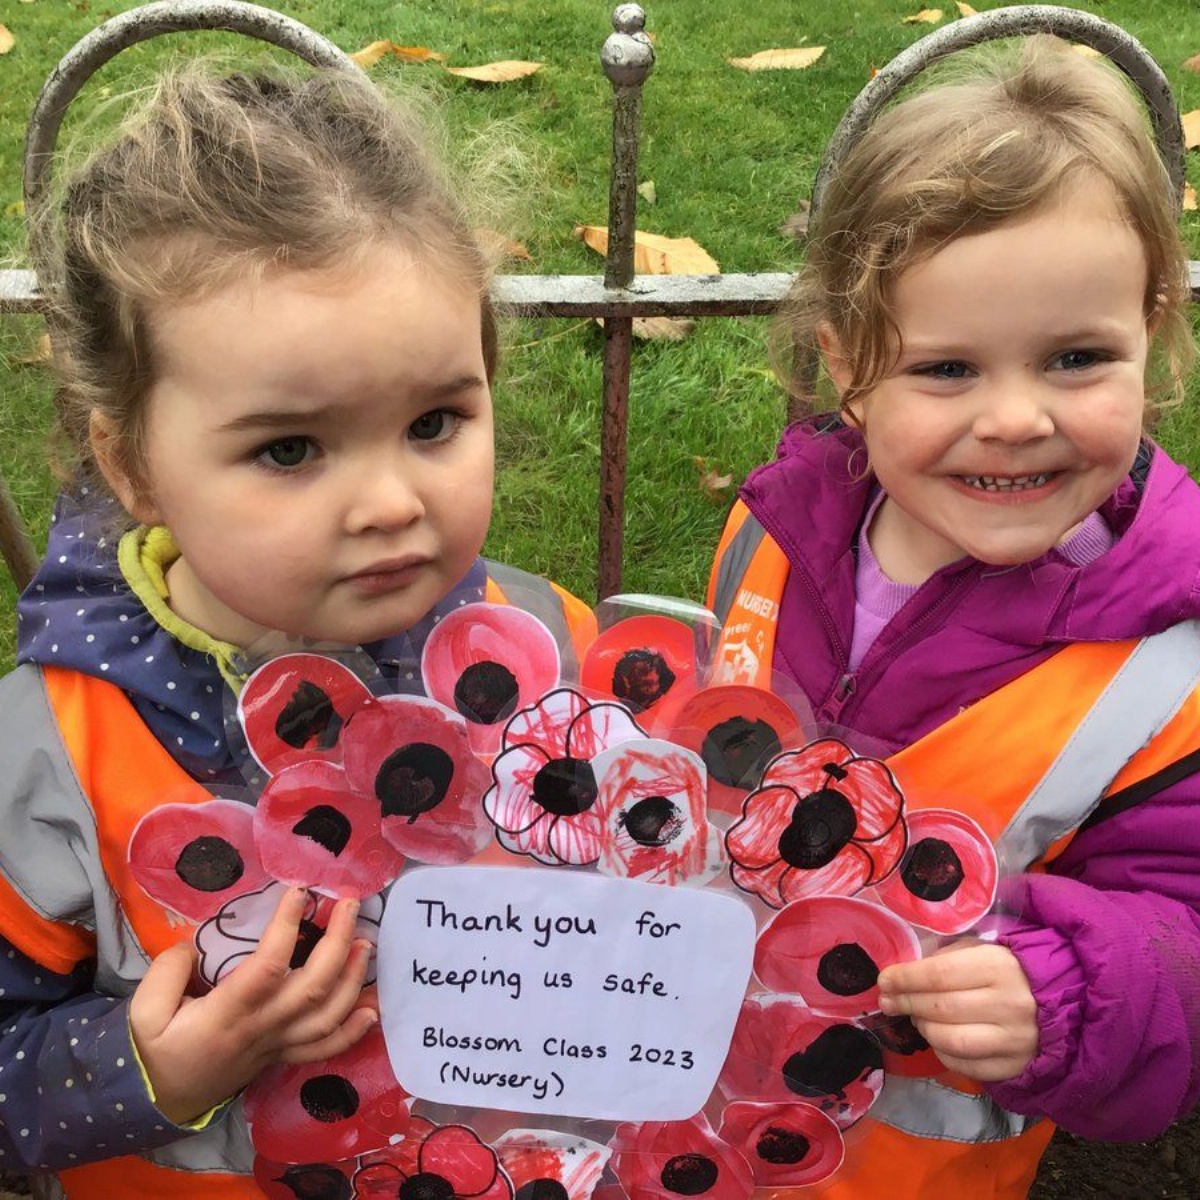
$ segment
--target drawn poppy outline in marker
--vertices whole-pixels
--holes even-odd
[[[143,815],[132,832],[127,853],[131,873],[146,893],[163,906],[192,922],[202,922],[215,914],[229,900],[245,892],[260,888],[270,881],[271,875],[261,862],[254,838],[254,809],[249,805],[221,797],[195,804],[163,804]]]
[[[296,763],[325,759],[336,761],[341,757],[340,733],[354,711],[372,695],[363,680],[345,665],[325,655],[310,653],[283,654],[264,663],[249,676],[238,697],[236,714],[252,756],[268,774],[274,774]]]
[[[337,897],[363,898],[379,892],[399,874],[405,858],[383,835],[378,801],[353,790],[341,765],[318,759],[294,764],[268,779],[254,811],[255,840],[263,867],[277,880]]]
[[[695,691],[698,671],[695,634],[690,626],[674,618],[659,614],[641,614],[620,619],[601,632],[588,648],[581,663],[580,686],[595,695],[616,699],[636,714],[645,713],[648,721],[668,701]]]
[[[513,1200],[513,1187],[493,1147],[484,1142],[474,1130],[462,1125],[437,1125],[424,1117],[411,1117],[404,1139],[361,1156],[359,1168],[353,1178],[356,1197],[397,1196],[435,1197],[439,1200]]]
[[[895,869],[906,847],[903,794],[890,769],[880,760],[858,756],[837,739],[821,739],[799,750],[782,753],[765,770],[761,786],[744,799],[741,818],[725,834],[732,879],[739,888],[756,895],[771,907],[780,908],[790,901],[821,894],[851,895],[882,879]]]
[[[483,849],[493,835],[480,803],[490,783],[490,771],[472,750],[467,721],[435,700],[413,696],[387,696],[369,700],[352,715],[343,737],[343,764],[348,785],[357,794],[371,798],[379,812],[383,837],[401,854],[421,862],[443,865],[462,863]]]
[[[748,1200],[755,1186],[751,1167],[741,1152],[718,1137],[703,1114],[699,1113],[687,1121],[630,1123],[620,1124],[610,1142],[613,1152],[612,1165],[628,1200],[675,1200],[680,1196],[702,1196],[709,1200]]]
[[[853,897],[815,896],[791,902],[771,917],[759,933],[754,954],[754,973],[768,990],[779,993],[794,992],[815,1010],[832,1015],[855,1017],[879,1010],[878,972],[895,963],[918,960],[922,953],[919,938],[909,924],[877,903]]]
[[[811,1186],[830,1178],[844,1162],[845,1146],[841,1131],[834,1120],[814,1105],[801,1102],[770,1104],[739,1101],[728,1105],[722,1112],[719,1133],[721,1139],[738,1149],[750,1164],[757,1187],[794,1187]]]
[[[724,684],[707,687],[695,693],[665,721],[655,725],[654,732],[700,755],[707,769],[709,807],[718,812],[740,815],[746,795],[759,786],[763,772],[772,760],[802,739],[801,721],[791,706],[779,696],[764,689],[743,685]]]
[[[593,761],[602,751],[645,734],[625,707],[611,702],[593,703],[573,688],[560,688],[540,698],[535,704],[513,715],[504,730],[500,752],[492,764],[493,784],[484,798],[484,808],[501,844],[514,853],[527,855],[549,865],[584,865],[596,862],[602,850],[602,824],[596,808],[599,792]]]
[[[725,865],[722,833],[707,820],[706,771],[699,756],[668,742],[655,739],[631,739],[598,754],[592,763],[598,782],[597,810],[603,828],[598,869],[605,875],[667,885],[700,885],[715,877]]]
[[[881,902],[893,912],[913,924],[943,935],[961,934],[974,926],[991,908],[995,900],[999,870],[994,846],[981,827],[972,819],[957,811],[945,809],[919,809],[908,813],[909,844],[894,873],[873,885]]]
[[[376,1025],[347,1051],[329,1059],[301,1065],[277,1065],[262,1072],[245,1091],[244,1106],[255,1151],[270,1161],[285,1163],[337,1162],[386,1146],[393,1137],[408,1134],[410,1098],[394,1077],[380,1027]]]
[[[589,1200],[611,1155],[609,1147],[580,1136],[551,1130],[513,1128],[494,1140],[493,1146],[513,1187],[517,1200]]]
[[[878,1097],[884,1082],[882,1051],[878,1042],[862,1022],[815,1012],[795,996],[764,993],[744,999],[717,1087],[729,1101],[793,1102],[799,1100],[817,1106],[845,1130],[862,1118]]]
[[[553,634],[538,618],[517,606],[479,602],[463,606],[441,619],[431,632],[422,651],[421,670],[427,695],[464,717],[473,750],[485,758],[497,753],[505,723],[511,716],[557,686],[561,675],[561,654]]]

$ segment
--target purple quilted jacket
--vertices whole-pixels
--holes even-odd
[[[821,718],[875,739],[891,751],[909,744],[1070,642],[1136,638],[1200,615],[1200,488],[1159,449],[1148,445],[1133,473],[1100,510],[1118,540],[1105,555],[1080,568],[1054,552],[1020,567],[996,568],[966,558],[935,573],[883,631],[852,675],[846,667],[854,614],[854,544],[875,483],[852,470],[863,461],[858,431],[817,421],[791,426],[782,437],[777,459],[752,473],[740,493],[752,512],[784,550],[792,567],[782,600],[774,668],[798,682]],[[1200,778],[1193,776],[1077,836],[1047,874],[1021,876],[1007,885],[1019,922],[1002,937],[1023,963],[1038,1002],[1039,1052],[1020,1077],[988,1088],[999,1104],[1018,1113],[1047,1116],[1082,1137],[1135,1141],[1156,1135],[1192,1107],[1200,1093]]]

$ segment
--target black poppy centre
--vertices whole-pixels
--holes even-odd
[[[666,695],[677,678],[660,652],[650,649],[639,648],[628,651],[619,659],[613,671],[612,684],[613,694],[625,703],[635,712],[648,708]]]
[[[807,870],[819,869],[830,863],[851,840],[857,828],[857,817],[853,805],[842,792],[831,786],[826,786],[803,797],[795,804],[789,824],[781,835],[778,846],[780,857],[792,867]],[[826,763],[822,769],[833,783],[847,778],[847,772],[835,763]]]
[[[549,1178],[540,1178],[529,1181],[515,1191],[515,1200],[569,1200],[569,1193],[560,1180]]]
[[[660,1181],[665,1189],[678,1194],[688,1196],[700,1195],[711,1189],[718,1179],[718,1166],[712,1159],[700,1154],[681,1154],[673,1157],[666,1162],[660,1174]]]
[[[450,755],[440,747],[427,743],[411,743],[396,750],[385,759],[378,770],[374,785],[375,795],[381,802],[381,816],[406,818],[410,823],[439,805],[447,796],[454,774],[454,762]]]
[[[589,760],[564,757],[550,760],[538,770],[533,782],[532,797],[546,812],[556,816],[576,816],[591,809],[598,796],[595,774]]]
[[[317,843],[336,857],[344,850],[350,839],[352,828],[348,817],[338,809],[328,805],[318,805],[308,811],[292,828],[293,833]]]
[[[796,1131],[777,1126],[769,1126],[760,1135],[755,1146],[755,1152],[762,1160],[777,1165],[789,1165],[802,1162],[810,1152],[811,1144],[808,1138]]]
[[[209,893],[224,890],[237,882],[244,873],[244,862],[238,850],[224,838],[209,835],[197,838],[187,843],[179,853],[175,866],[176,874],[184,883],[198,891]]]
[[[519,690],[518,682],[512,671],[502,664],[489,660],[475,663],[465,668],[454,687],[454,703],[457,710],[466,720],[479,725],[491,725],[510,716],[518,704]]]
[[[753,787],[756,773],[761,766],[780,752],[781,744],[776,730],[765,721],[736,716],[713,726],[703,740],[700,753],[710,773],[722,784],[733,787]]]
[[[866,1030],[847,1024],[836,1024],[822,1031],[807,1047],[791,1055],[782,1066],[783,1081],[787,1088],[798,1095],[809,1097],[840,1096],[848,1085],[883,1067],[882,1052],[878,1043]]]
[[[679,807],[668,798],[658,795],[641,798],[620,816],[620,820],[625,830],[634,841],[646,847],[662,847],[671,843],[680,834],[684,823]]]
[[[300,1087],[299,1098],[301,1106],[310,1117],[318,1122],[330,1124],[349,1118],[357,1112],[360,1103],[358,1093],[350,1081],[343,1076],[335,1074],[322,1074],[308,1079]]]
[[[431,1172],[422,1172],[404,1179],[397,1192],[398,1200],[453,1200],[455,1193],[453,1185],[442,1176]]]
[[[342,1172],[333,1167],[322,1164],[301,1164],[287,1167],[282,1175],[273,1181],[287,1186],[298,1200],[351,1200],[353,1189],[350,1182]]]
[[[817,979],[820,985],[831,993],[842,996],[858,995],[874,986],[878,980],[879,968],[868,952],[859,943],[839,943],[822,955],[817,966]]]
[[[944,840],[934,837],[926,837],[910,846],[901,860],[900,875],[905,887],[917,898],[926,901],[940,902],[949,899],[962,884],[965,874],[960,858],[952,846]]]
[[[291,697],[278,714],[275,725],[275,733],[281,741],[295,749],[301,749],[311,745],[322,750],[335,746],[343,723],[327,693],[313,682],[306,680],[299,683]]]

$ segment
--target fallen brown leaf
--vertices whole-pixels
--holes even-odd
[[[810,202],[801,198],[797,211],[790,215],[782,222],[779,231],[782,236],[794,238],[797,242],[802,242],[807,238],[810,213]]]
[[[1194,72],[1200,72],[1200,52],[1181,63],[1182,69]]]
[[[699,474],[699,486],[701,491],[708,500],[716,502],[723,502],[727,499],[725,495],[733,481],[732,474],[719,474],[715,469],[711,467],[707,458],[700,456],[693,456],[693,462]]]
[[[943,10],[934,8],[935,9],[923,9],[916,13],[903,17],[904,23],[920,23],[935,24],[941,21],[944,15]]]
[[[478,228],[474,230],[474,235],[485,255],[495,263],[510,260],[532,261],[532,257],[526,246],[509,238],[497,230],[486,228]]]
[[[443,63],[446,59],[446,54],[434,51],[424,47],[392,45],[392,54],[403,61],[416,63],[432,61]]]
[[[1185,184],[1182,202],[1182,207],[1183,211],[1198,211],[1197,193],[1191,184]]]
[[[635,235],[634,271],[644,274],[720,274],[720,266],[693,238],[673,238],[637,231]],[[606,255],[608,247],[608,229],[600,226],[577,226],[575,231],[590,248],[601,255]]]
[[[11,31],[4,25],[0,23],[0,55],[9,53],[13,48],[15,44],[15,38]]]
[[[49,333],[43,333],[37,340],[32,351],[26,354],[13,356],[9,361],[13,366],[35,366],[49,362],[52,358],[52,350],[50,337]]]
[[[1200,145],[1200,109],[1182,114],[1181,119],[1187,149],[1193,149]]]
[[[691,319],[665,317],[636,318],[632,319],[632,332],[634,337],[644,340],[682,341],[687,338],[694,329],[695,321]]]
[[[957,0],[956,6],[958,10],[960,17],[964,17],[977,15],[977,10],[967,3],[962,0]]]
[[[807,68],[817,61],[825,52],[826,46],[812,46],[787,49],[768,49],[744,58],[727,58],[727,63],[735,68],[752,71],[783,69],[799,70]]]
[[[447,73],[479,82],[492,83],[504,83],[528,76],[540,70],[543,64],[533,62],[514,60],[505,60],[471,67],[446,67]]]
[[[363,68],[368,68],[376,64],[383,58],[390,55],[407,62],[445,61],[446,55],[423,47],[400,46],[388,40],[378,40],[348,56]]]

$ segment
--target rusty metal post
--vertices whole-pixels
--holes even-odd
[[[613,133],[607,254],[604,281],[605,289],[626,289],[633,280],[637,168],[640,126],[641,89],[654,64],[654,50],[644,30],[645,16],[639,4],[620,4],[613,13],[614,32],[601,49],[601,65],[614,90]],[[632,332],[632,318],[608,316],[604,320],[603,399],[600,454],[598,597],[602,599],[620,590],[623,541],[624,493],[627,465],[627,431]]]

